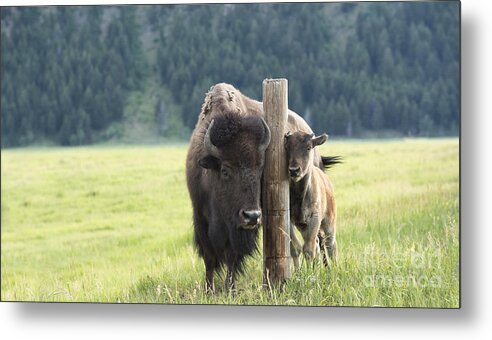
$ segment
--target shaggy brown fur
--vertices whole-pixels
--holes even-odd
[[[299,254],[301,250],[301,245],[295,234],[294,225],[299,229],[304,240],[302,251],[307,259],[312,259],[318,253],[320,242],[323,253],[323,262],[328,265],[327,255],[336,262],[337,257],[336,234],[336,206],[333,187],[327,175],[317,167],[313,166],[314,151],[318,145],[323,144],[327,138],[326,134],[316,137],[312,134],[296,132],[286,134],[285,140],[288,157],[290,180],[290,206],[291,228],[291,253],[296,269],[299,265]]]
[[[261,215],[260,197],[261,191],[261,178],[263,170],[265,150],[269,142],[270,131],[260,116],[243,116],[235,112],[216,113],[211,123],[198,126],[192,138],[195,142],[190,144],[186,168],[187,182],[193,209],[195,242],[199,255],[203,258],[206,269],[206,289],[214,290],[213,280],[215,271],[220,270],[225,263],[227,271],[225,283],[226,290],[234,288],[236,272],[241,272],[244,258],[256,250],[257,229]],[[207,137],[211,145],[207,147]],[[252,211],[255,215],[248,215]]]

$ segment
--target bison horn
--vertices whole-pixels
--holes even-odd
[[[264,129],[265,134],[262,141],[261,142],[259,148],[261,152],[264,152],[267,148],[270,142],[271,137],[271,133],[269,128],[264,119],[261,119]]]
[[[207,151],[210,155],[215,157],[218,158],[219,158],[220,154],[220,151],[217,146],[214,145],[211,140],[210,136],[210,132],[213,126],[214,122],[214,120],[212,120],[206,132],[204,140],[204,144]]]

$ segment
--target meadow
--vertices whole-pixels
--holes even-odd
[[[238,278],[236,293],[220,291],[212,295],[204,292],[204,265],[192,246],[192,212],[185,181],[186,144],[159,146],[104,146],[61,148],[22,148],[1,150],[1,301],[49,301],[204,304],[420,307],[459,308],[459,143],[457,138],[443,139],[421,139],[330,141],[320,148],[323,155],[343,155],[344,163],[327,172],[334,185],[338,208],[337,239],[339,251],[339,264],[329,267],[304,265],[294,273],[281,292],[262,288],[262,249],[247,261],[247,272]],[[222,285],[222,280],[216,278],[216,285]]]

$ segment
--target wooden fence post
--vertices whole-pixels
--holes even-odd
[[[290,269],[290,223],[289,200],[289,188],[286,153],[284,145],[284,132],[288,115],[288,79],[264,79],[263,84],[263,107],[265,120],[271,131],[271,142],[266,151],[262,186],[263,190],[262,196],[263,224],[264,283],[268,287],[280,285],[291,276]]]

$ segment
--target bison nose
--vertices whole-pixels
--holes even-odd
[[[258,224],[261,216],[261,211],[259,210],[241,210],[241,216],[243,220],[244,224],[252,226],[254,226]]]
[[[300,174],[300,167],[289,167],[289,173],[291,177],[298,177]]]

